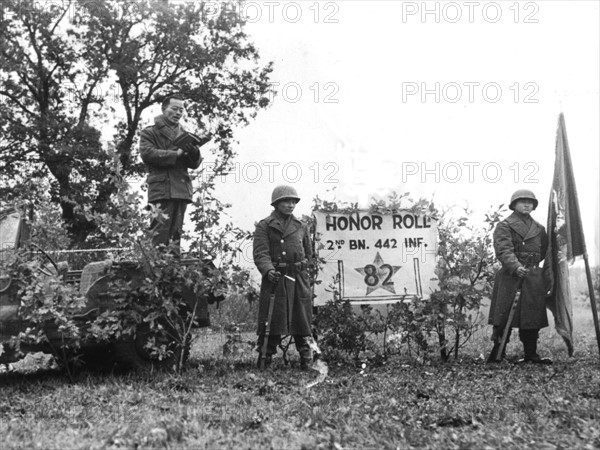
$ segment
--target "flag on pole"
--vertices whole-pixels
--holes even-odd
[[[556,147],[554,177],[550,196],[547,227],[549,236],[549,244],[545,263],[551,270],[553,280],[552,293],[548,300],[548,307],[554,315],[556,331],[564,338],[570,357],[573,353],[573,337],[572,306],[569,282],[569,272],[568,263],[572,262],[578,256],[586,254],[586,250],[575,182],[567,137],[564,116],[560,113],[556,138]]]

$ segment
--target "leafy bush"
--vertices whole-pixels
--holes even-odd
[[[88,241],[91,248],[64,251],[68,241],[62,222],[51,220],[58,215],[55,209],[40,206],[30,223],[32,244],[38,244],[32,249],[24,249],[21,256],[7,270],[28,269],[18,276],[20,290],[13,294],[23,302],[22,316],[30,325],[27,332],[15,337],[15,346],[32,342],[43,343],[57,342],[48,333],[56,328],[62,344],[51,350],[59,357],[63,355],[69,364],[84,342],[119,342],[143,337],[142,345],[150,358],[171,362],[178,371],[186,357],[178,350],[189,348],[193,327],[208,325],[208,302],[217,303],[226,298],[246,298],[251,289],[248,273],[237,264],[238,243],[247,238],[248,233],[230,225],[219,226],[220,214],[226,206],[212,200],[191,216],[198,230],[201,222],[203,232],[193,240],[185,260],[176,259],[167,248],[154,248],[148,224],[161,213],[156,208],[142,209],[140,196],[118,177],[113,181],[120,186],[111,199],[111,208],[106,212],[84,211],[98,226]],[[106,260],[107,271],[87,298],[80,294],[77,286],[69,286],[58,273],[40,272],[41,262],[22,263],[31,255],[69,257],[74,254],[86,256],[68,260],[78,268],[87,263],[89,255]],[[101,246],[113,248],[110,252],[103,251]]]
[[[347,301],[340,301],[334,282],[332,286],[333,299],[320,309],[314,324],[320,334],[320,345],[325,356],[336,359],[352,358],[356,360],[367,351],[371,358],[380,359],[400,354],[404,348],[409,357],[431,357],[433,349],[437,348],[443,361],[448,360],[451,355],[458,359],[459,350],[483,324],[480,309],[482,300],[490,295],[496,266],[492,242],[492,233],[502,214],[502,205],[485,215],[485,225],[483,229],[471,223],[471,212],[467,209],[457,218],[450,209],[440,213],[432,202],[422,199],[413,202],[407,194],[399,195],[395,193],[386,200],[374,201],[369,210],[381,214],[397,212],[402,209],[431,216],[438,219],[439,242],[436,273],[439,280],[439,289],[432,293],[429,298],[418,298],[386,306],[385,314],[370,307],[362,307],[360,312]],[[352,212],[357,210],[357,205],[323,201],[317,198],[315,202],[315,208],[333,212]]]
[[[239,328],[240,332],[256,332],[257,327],[258,307],[258,297],[250,293],[245,295],[236,293],[228,296],[226,300],[219,304],[211,317],[211,327],[215,329],[228,331],[226,330],[232,326]]]
[[[503,213],[503,205],[499,205],[496,209],[485,214],[485,228],[481,229],[479,225],[472,225],[471,220],[472,212],[467,209],[463,209],[463,215],[457,218],[450,216],[449,211],[442,214],[438,229],[439,237],[437,273],[439,281],[439,290],[431,294],[432,311],[438,314],[440,319],[436,327],[440,345],[440,356],[446,361],[452,352],[457,359],[459,350],[482,324],[479,312],[482,300],[491,295],[494,276],[498,267],[493,248],[493,232]],[[452,337],[448,338],[446,333],[447,329]]]
[[[359,314],[349,301],[330,301],[324,306],[320,307],[314,322],[314,326],[319,336],[319,344],[324,358],[332,360],[344,360],[350,358],[355,362],[359,361],[366,352],[373,352],[373,356],[378,355],[377,346],[373,338],[385,330],[385,320],[379,311],[373,312],[373,308],[369,306],[362,307]]]
[[[50,265],[44,263],[38,259],[32,259],[29,253],[22,251],[14,255],[9,259],[1,261],[1,272],[9,275],[11,282],[9,296],[19,298],[18,318],[27,324],[26,328],[20,332],[8,343],[14,353],[20,354],[22,346],[35,346],[46,349],[55,355],[69,369],[70,363],[74,353],[80,348],[82,341],[85,337],[83,331],[72,318],[82,310],[85,304],[85,297],[80,294],[77,287],[65,284],[61,274]]]
[[[384,341],[384,353],[386,356],[400,354],[403,347],[405,347],[409,358],[415,357],[421,359],[432,351],[429,343],[431,332],[439,324],[439,314],[434,313],[432,310],[433,303],[427,300],[416,298],[410,301],[400,302],[393,304],[388,308],[387,325],[390,331],[391,339]]]
[[[186,264],[163,252],[157,252],[150,256],[147,252],[143,263],[120,263],[111,271],[110,280],[102,294],[110,299],[111,305],[94,320],[90,324],[88,331],[90,336],[97,340],[110,342],[144,333],[144,346],[150,356],[159,360],[169,360],[178,349],[186,349],[191,341],[193,328],[208,325],[208,302],[214,303],[220,296],[220,290],[226,284],[218,270],[211,265],[201,261]],[[176,370],[180,371],[185,358],[183,356],[173,363]]]
[[[153,260],[146,259],[143,263],[131,261],[116,263],[93,285],[87,296],[82,293],[79,285],[65,282],[64,271],[54,269],[52,265],[32,256],[25,248],[2,263],[1,272],[10,276],[11,283],[7,295],[19,306],[16,318],[26,325],[9,343],[12,351],[18,356],[25,347],[52,352],[69,371],[86,344],[106,342],[113,343],[132,338],[143,332],[148,355],[159,361],[171,358],[178,348],[185,348],[190,343],[192,327],[207,324],[198,322],[208,318],[208,301],[216,301],[226,284],[218,270],[205,263],[182,264],[167,253],[157,251]],[[182,359],[174,364],[177,370],[181,369]]]

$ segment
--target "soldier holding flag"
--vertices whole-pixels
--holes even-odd
[[[491,300],[489,319],[489,324],[493,325],[493,335],[494,347],[487,362],[499,361],[504,355],[504,346],[500,344],[505,326],[509,326],[508,337],[510,333],[510,328],[519,328],[519,338],[523,344],[524,352],[523,361],[537,363],[552,363],[549,359],[540,357],[537,352],[537,345],[540,329],[548,326],[546,307],[546,297],[551,285],[545,270],[539,267],[540,262],[545,258],[548,242],[545,228],[531,217],[531,213],[539,204],[533,192],[526,190],[518,190],[512,195],[509,207],[513,212],[509,217],[499,223],[494,232],[494,249],[502,267],[496,275]],[[507,324],[513,303],[515,307],[511,322]],[[515,303],[515,296],[519,297]]]

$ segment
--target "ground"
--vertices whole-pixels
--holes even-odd
[[[3,448],[195,448],[275,449],[514,448],[600,448],[600,360],[589,309],[581,304],[576,311],[576,353],[572,359],[567,356],[564,344],[550,327],[542,333],[540,349],[545,356],[553,354],[554,365],[485,364],[483,356],[489,349],[488,330],[482,330],[457,360],[442,364],[437,360],[420,363],[400,357],[378,366],[355,366],[329,364],[329,372],[325,380],[317,371],[301,372],[297,367],[297,355],[290,349],[290,366],[277,357],[273,369],[261,372],[255,368],[255,354],[248,348],[232,356],[222,356],[225,334],[202,331],[194,344],[190,364],[181,376],[163,373],[147,375],[81,372],[71,383],[63,372],[44,370],[28,374],[14,372],[0,375],[0,437]],[[509,359],[516,360],[521,352],[519,343],[513,342],[508,349]]]

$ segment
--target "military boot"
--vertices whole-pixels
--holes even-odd
[[[305,370],[309,369],[312,364],[313,360],[313,353],[309,342],[313,338],[310,336],[294,335],[294,341],[296,349],[300,356],[300,366],[301,370]]]
[[[300,362],[300,366],[301,370],[309,370],[312,364],[312,358],[305,358],[301,357]]]
[[[538,364],[552,364],[552,360],[548,358],[544,358],[540,357],[537,353],[537,339],[535,340],[529,340],[523,342],[524,352],[524,358],[518,361],[521,363],[528,362]]]
[[[302,347],[299,352],[300,354],[300,366],[301,370],[308,370],[311,366],[313,362],[313,358],[312,351],[307,345],[306,347]]]
[[[272,356],[271,354],[267,354],[264,359],[264,369],[269,369],[272,363]],[[257,363],[257,367],[260,368],[261,368],[261,360],[262,358],[260,354],[258,357]]]

